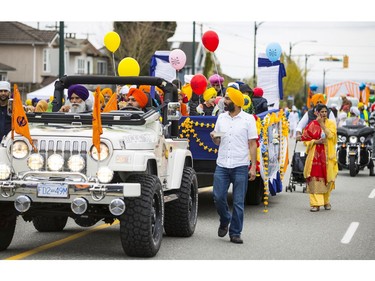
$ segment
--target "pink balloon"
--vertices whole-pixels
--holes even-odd
[[[180,49],[175,49],[171,51],[169,55],[169,61],[172,67],[177,70],[177,71],[182,69],[185,66],[186,62],[186,54]]]

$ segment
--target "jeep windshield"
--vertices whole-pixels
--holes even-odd
[[[99,87],[103,88],[103,85],[134,85],[138,86],[141,85],[158,86],[164,93],[164,103],[159,107],[162,107],[170,101],[178,102],[177,88],[171,83],[161,78],[149,76],[138,77],[96,76],[64,76],[55,82],[54,98],[53,102],[53,112],[39,112],[27,113],[28,119],[30,123],[42,123],[46,124],[53,123],[70,124],[74,125],[77,124],[88,125],[92,124],[92,112],[74,113],[63,113],[58,111],[63,104],[64,94],[64,90],[75,84],[89,85],[93,88]],[[143,112],[142,110],[128,109],[126,107],[122,110],[118,110],[104,113],[101,113],[102,125],[143,125],[150,116],[157,114],[160,108],[148,108],[147,112]],[[167,121],[167,116],[162,116],[163,123]]]

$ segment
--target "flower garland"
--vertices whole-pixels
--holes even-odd
[[[285,160],[287,159],[281,159],[281,157],[285,155],[284,150],[287,149],[289,132],[289,123],[283,110],[282,108],[279,112],[279,120],[281,120],[281,126],[279,127],[280,131],[281,138],[280,139],[280,151],[283,153],[279,153],[280,172],[280,176],[281,180],[283,180],[286,170],[288,163],[289,162]],[[285,146],[285,142],[286,140],[286,144]]]
[[[266,213],[268,212],[268,202],[269,196],[268,175],[268,163],[269,165],[268,159],[269,161],[268,154],[268,149],[265,148],[268,146],[269,139],[268,134],[268,128],[271,124],[271,115],[268,114],[263,120],[262,125],[262,131],[261,133],[263,141],[263,147],[262,151],[261,149],[264,166],[264,180],[263,178],[264,184],[264,192],[263,201],[264,207],[263,212]]]
[[[195,122],[188,117],[181,124],[178,130],[182,129],[181,130],[180,138],[187,138],[190,143],[190,137],[194,138],[198,145],[210,153],[214,153],[217,154],[219,149],[210,147],[203,142],[201,140],[196,132],[195,127],[199,127],[204,128],[202,127],[210,128],[214,128],[216,124],[212,123],[204,123],[202,122],[200,123],[196,121]]]

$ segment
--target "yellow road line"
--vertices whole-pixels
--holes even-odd
[[[67,237],[63,239],[52,242],[48,244],[43,245],[36,248],[16,255],[5,259],[6,260],[18,260],[23,259],[29,256],[49,249],[69,242],[82,237],[99,230],[107,228],[111,226],[119,224],[119,223],[118,219],[112,224],[103,224],[96,227]]]

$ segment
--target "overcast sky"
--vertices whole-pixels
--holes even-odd
[[[132,2],[131,7],[123,2],[117,1],[111,1],[108,7],[100,11],[93,5],[88,6],[76,1],[73,9],[67,4],[71,1],[67,1],[55,11],[38,15],[41,29],[46,22],[50,25],[54,25],[56,18],[54,12],[61,16],[67,25],[66,32],[75,32],[80,39],[88,36],[91,42],[97,47],[103,46],[103,40],[106,33],[111,31],[112,25],[110,20],[122,21],[153,20],[175,20],[178,24],[176,33],[172,40],[192,40],[193,22],[196,21],[196,40],[200,40],[202,35],[208,30],[213,30],[218,34],[220,42],[215,54],[224,73],[234,78],[248,78],[253,76],[254,44],[254,20],[259,24],[257,35],[256,53],[264,53],[268,44],[275,41],[280,44],[283,52],[289,53],[289,44],[295,44],[292,50],[293,59],[299,60],[300,68],[305,68],[305,58],[308,54],[307,67],[309,73],[307,78],[309,82],[319,85],[323,85],[323,73],[325,69],[325,85],[345,80],[351,80],[359,82],[375,82],[375,23],[372,12],[368,5],[371,1],[357,0],[355,6],[337,5],[328,1],[316,0],[313,5],[308,2],[304,8],[300,1],[290,0],[277,1],[273,0],[251,2],[250,8],[244,8],[241,0],[231,0],[228,8],[216,2],[208,3],[194,0],[178,5],[173,0],[161,0],[151,9],[145,10],[140,1]],[[330,53],[341,60],[344,54],[349,56],[349,69],[342,69],[342,62],[323,62],[319,60]],[[33,5],[26,1],[24,8],[16,13],[6,13],[6,15],[12,15],[11,19],[20,20],[19,12],[27,11],[29,5],[31,10]],[[36,27],[36,14],[27,13],[21,17],[23,21],[31,19]],[[127,41],[120,44],[131,44],[131,38]]]

